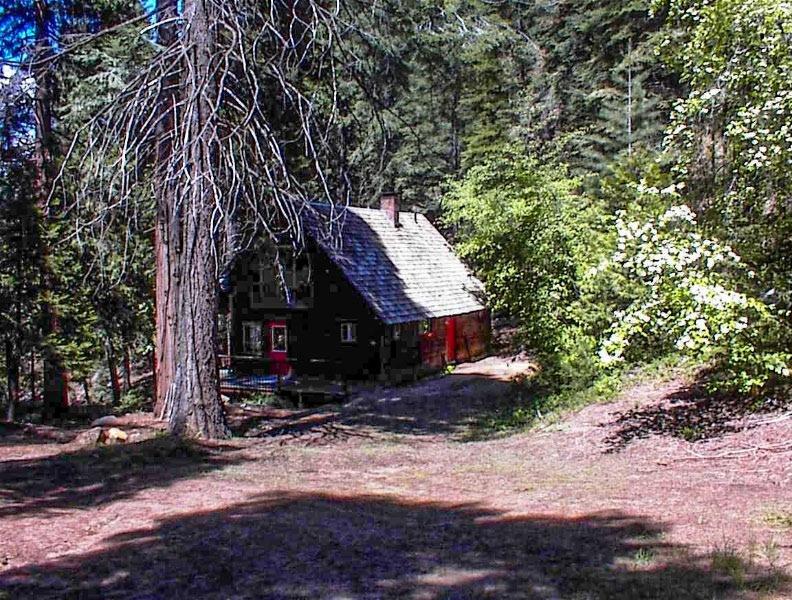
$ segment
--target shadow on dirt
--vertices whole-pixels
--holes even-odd
[[[89,448],[42,458],[0,461],[0,518],[33,513],[44,518],[49,513],[56,514],[61,509],[87,508],[129,497],[144,489],[168,486],[176,481],[214,470],[241,459],[221,450],[219,446],[208,447],[168,436],[164,436],[132,444]]]
[[[707,558],[690,556],[685,550],[662,542],[662,526],[618,513],[599,513],[571,519],[544,515],[514,517],[473,505],[404,502],[389,497],[345,496],[273,492],[223,510],[188,514],[161,520],[150,529],[128,531],[106,540],[106,546],[94,552],[0,573],[0,587],[13,597],[58,598],[341,598],[439,598],[589,598],[634,599],[741,598],[745,590],[774,584],[758,574],[747,574],[738,587],[731,578],[710,572]]]
[[[606,439],[606,445],[609,452],[619,451],[635,440],[657,435],[677,437],[690,442],[714,438],[752,428],[757,425],[746,418],[754,415],[772,413],[789,407],[789,400],[784,400],[782,396],[748,397],[722,394],[714,395],[704,389],[701,381],[689,387],[667,396],[661,404],[632,410],[620,414],[615,421],[617,431]]]
[[[309,410],[292,411],[265,408],[233,411],[229,419],[235,435],[247,437],[277,438],[282,442],[299,439],[306,443],[322,443],[350,437],[366,437],[378,433],[406,435],[460,435],[478,418],[512,402],[516,392],[513,383],[483,374],[451,374],[404,386],[380,387],[360,392],[349,402],[342,405],[328,405]]]

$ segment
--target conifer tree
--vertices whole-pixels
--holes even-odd
[[[648,94],[645,84],[648,75],[635,63],[630,43],[624,61],[613,70],[611,81],[608,85],[591,95],[601,102],[597,119],[591,127],[593,132],[584,138],[584,146],[581,150],[582,162],[591,172],[604,173],[609,169],[609,165],[624,157],[631,158],[636,151],[646,150],[657,151],[662,138],[663,128],[663,120],[658,109],[660,99]]]

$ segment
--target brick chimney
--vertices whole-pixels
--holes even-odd
[[[380,209],[386,212],[395,227],[400,227],[399,218],[399,212],[400,208],[399,195],[395,192],[382,192],[380,199]]]

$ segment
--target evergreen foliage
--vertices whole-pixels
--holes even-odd
[[[539,0],[530,3],[469,0],[442,2],[384,0],[368,7],[342,1],[343,43],[324,47],[333,57],[307,55],[290,73],[291,83],[311,100],[312,116],[337,124],[321,140],[326,180],[317,180],[296,109],[268,67],[250,55],[247,67],[280,153],[307,195],[331,194],[370,206],[385,188],[400,191],[406,207],[441,217],[459,251],[486,283],[489,302],[496,313],[519,324],[522,341],[542,360],[544,388],[561,394],[593,384],[606,391],[619,370],[660,357],[683,355],[715,367],[715,384],[753,395],[771,385],[788,385],[792,320],[792,130],[792,11],[782,0],[627,0]],[[79,383],[100,380],[99,396],[119,398],[117,369],[125,354],[137,365],[149,365],[153,332],[152,296],[156,181],[152,156],[134,158],[135,210],[107,210],[98,202],[69,203],[88,173],[109,172],[88,161],[62,164],[71,142],[76,156],[85,150],[85,137],[74,135],[162,50],[137,0],[8,0],[0,10],[0,322],[4,389],[19,395],[22,357],[57,354],[71,374],[73,396]],[[64,171],[46,203],[37,195],[36,81],[48,81],[54,135],[47,141],[53,174]],[[226,253],[233,254],[262,224],[242,211],[229,226]],[[108,176],[84,191],[84,198],[111,197],[120,183]],[[36,39],[35,6],[47,8],[42,38]],[[51,308],[58,315],[59,329],[49,332],[46,315]]]

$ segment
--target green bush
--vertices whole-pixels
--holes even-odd
[[[459,254],[468,261],[485,284],[488,302],[493,310],[519,319],[521,339],[531,348],[540,352],[557,353],[563,329],[558,324],[566,320],[565,309],[575,297],[577,272],[573,248],[573,231],[567,218],[567,211],[576,200],[573,194],[575,181],[567,177],[563,168],[544,164],[516,152],[508,150],[484,164],[471,168],[463,180],[453,184],[443,199],[444,222],[452,231]]]
[[[144,392],[140,387],[133,387],[125,392],[124,392],[116,409],[119,414],[123,414],[150,410],[152,401]]]

